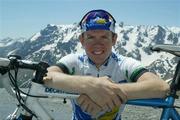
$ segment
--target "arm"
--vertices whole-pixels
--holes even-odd
[[[48,70],[47,77],[44,78],[44,82],[47,86],[55,88],[60,89],[71,92],[80,93],[81,93],[85,90],[86,86],[85,81],[89,80],[90,79],[92,79],[92,77],[83,77],[83,78],[80,76],[73,76],[65,74],[63,72],[59,67],[55,66],[52,66],[48,68]],[[84,79],[85,79],[87,80],[84,81]]]
[[[64,74],[60,68],[56,66],[53,66],[48,68],[48,72],[46,77],[44,77],[44,81],[45,85],[50,86],[48,87],[58,88],[66,91],[73,92],[81,94],[87,94],[92,100],[94,102],[98,105],[103,109],[107,109],[107,107],[113,108],[115,106],[114,103],[119,105],[121,102],[120,96],[123,100],[127,98],[126,97],[122,92],[122,91],[118,89],[114,89],[115,87],[108,77],[100,77],[100,78],[88,76],[82,76],[70,75]],[[109,97],[110,96],[112,97]]]
[[[165,97],[170,88],[170,86],[164,81],[154,74],[149,72],[147,72],[143,74],[137,79],[137,82],[133,83],[129,83],[119,84],[113,83],[115,87],[115,89],[120,89],[116,91],[118,92],[120,91],[124,91],[124,92],[120,94],[123,96],[123,93],[126,93],[127,97],[124,101],[132,99],[136,99],[151,98],[161,98]],[[95,116],[101,111],[104,111],[100,109],[99,108],[96,104],[92,103],[91,99],[84,95],[83,95],[79,97],[78,101],[81,106],[82,107],[84,111],[86,111],[92,115]],[[121,102],[119,105],[117,103],[116,106],[119,106],[121,105]],[[91,107],[87,107],[88,104]],[[84,101],[86,102],[83,102]],[[91,108],[93,109],[90,109]]]
[[[127,99],[133,99],[150,98],[161,98],[165,97],[170,88],[168,84],[164,81],[154,74],[150,72],[147,72],[143,74],[136,80],[138,81],[134,83],[120,84],[116,84],[116,86],[120,89],[124,90],[127,94]]]

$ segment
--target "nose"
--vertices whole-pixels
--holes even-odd
[[[97,42],[92,45],[96,48],[104,47],[103,46],[105,45],[101,42]]]

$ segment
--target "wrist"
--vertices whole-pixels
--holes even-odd
[[[82,85],[81,84],[82,91],[81,92],[85,94],[92,94],[90,93],[94,92],[95,85],[96,83],[94,82],[98,82],[96,80],[97,78],[90,76],[86,76],[84,80],[82,81],[84,81]]]
[[[118,89],[122,92],[123,96],[123,99],[121,98],[124,104],[129,98],[128,93],[125,86],[122,84],[118,84],[114,83],[117,88]]]

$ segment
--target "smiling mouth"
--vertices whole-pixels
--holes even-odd
[[[103,49],[102,51],[93,51],[92,53],[95,55],[100,55],[104,53]]]

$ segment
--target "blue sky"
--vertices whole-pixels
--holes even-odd
[[[90,10],[95,9],[104,9],[110,12],[114,17],[119,24],[122,20],[126,25],[157,25],[176,26],[180,27],[180,0],[0,0],[0,38],[11,37],[13,38],[24,37],[28,38],[42,29],[46,27],[47,24],[70,24],[79,22],[83,15]]]

